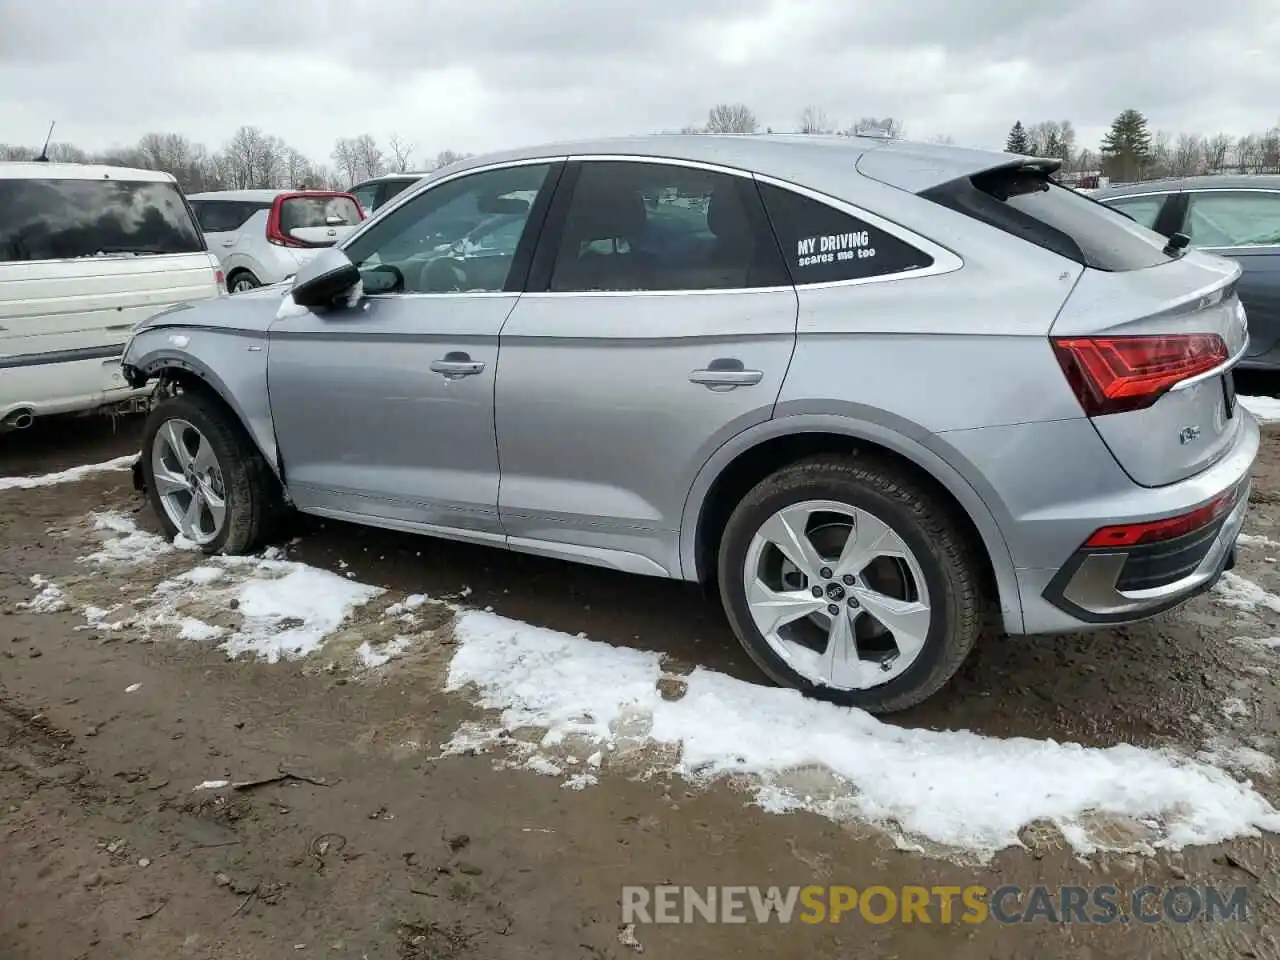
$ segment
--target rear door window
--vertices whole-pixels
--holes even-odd
[[[1154,230],[1157,219],[1164,205],[1167,195],[1160,194],[1121,198],[1106,201],[1106,205],[1122,211],[1142,226]]]
[[[1256,191],[1227,191],[1193,192],[1187,194],[1189,205],[1184,231],[1190,236],[1193,245],[1199,247],[1234,247],[1280,245],[1280,192]]]
[[[760,184],[760,190],[794,283],[798,285],[855,280],[886,276],[929,267],[934,262],[932,257],[891,233],[826,204],[794,192],[768,184]]]
[[[565,214],[549,288],[556,292],[712,290],[784,286],[789,283],[753,181],[745,177],[675,165],[624,161],[584,161]]]
[[[201,228],[206,233],[236,232],[259,210],[268,209],[270,205],[251,201],[231,201],[198,199],[189,201]]]
[[[1044,169],[1008,166],[935,186],[921,193],[926,198],[1089,267],[1107,271],[1126,271],[1142,269],[1168,262],[1173,255],[1163,253],[1167,240],[1100,202],[1052,182]]]
[[[178,188],[171,182],[136,182],[112,180],[50,179],[0,179],[0,262],[12,262],[104,256],[185,254],[205,251],[205,243]]]

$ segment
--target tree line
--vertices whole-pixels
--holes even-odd
[[[50,142],[45,155],[53,162],[96,163],[171,172],[186,194],[213,190],[270,188],[283,189],[309,188],[346,189],[361,180],[391,172],[430,171],[450,164],[468,156],[450,149],[440,150],[419,165],[415,159],[416,146],[395,133],[388,137],[384,146],[369,134],[336,140],[328,163],[318,163],[281,139],[254,126],[241,126],[221,149],[215,152],[179,133],[146,133],[134,146],[96,152],[87,151],[69,142]],[[0,160],[33,160],[41,154],[41,146],[0,144]]]
[[[92,153],[66,142],[51,143],[46,153],[51,161],[88,162],[162,170],[172,173],[186,193],[225,189],[273,188],[290,189],[303,187],[346,189],[356,182],[389,172],[429,172],[470,156],[447,148],[419,161],[416,145],[393,133],[382,143],[369,134],[337,138],[327,163],[318,163],[279,138],[253,126],[241,126],[219,152],[177,133],[148,133],[132,147]],[[1060,159],[1067,173],[1101,172],[1117,183],[1170,176],[1233,173],[1280,173],[1280,126],[1236,137],[1150,130],[1146,116],[1134,108],[1119,113],[1096,149],[1079,145],[1073,124],[1068,120],[1013,124],[1004,146],[1007,152]],[[864,116],[844,125],[817,105],[803,107],[791,132],[814,135],[872,135],[901,139],[907,133],[899,118]],[[774,133],[772,126],[762,130],[753,110],[744,103],[720,103],[709,109],[706,122],[670,131],[686,134],[731,133],[737,134]],[[40,147],[0,144],[0,160],[31,160],[40,154]],[[933,135],[931,142],[954,143],[950,135]]]
[[[1234,173],[1243,174],[1280,173],[1280,126],[1236,137],[1223,133],[1208,135],[1152,130],[1146,117],[1137,109],[1126,109],[1117,116],[1095,151],[1088,148],[1076,149],[1074,130],[1069,122],[1046,122],[1024,127],[1019,120],[1011,129],[1004,148],[1009,152],[1061,159],[1067,172],[1100,172],[1118,183],[1160,178]]]

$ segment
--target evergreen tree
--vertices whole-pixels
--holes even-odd
[[[1033,151],[1026,131],[1021,122],[1017,120],[1011,129],[1007,139],[1005,151],[1010,153],[1028,155]]]
[[[1101,149],[1104,158],[1103,169],[1110,178],[1121,183],[1140,179],[1150,162],[1152,154],[1152,138],[1145,116],[1138,110],[1126,109],[1116,117],[1109,132],[1102,138]]]

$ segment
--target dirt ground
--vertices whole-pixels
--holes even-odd
[[[680,779],[608,777],[578,793],[533,772],[496,770],[489,756],[441,756],[433,748],[479,712],[465,696],[443,692],[448,643],[371,681],[306,660],[270,664],[229,658],[212,644],[144,641],[88,627],[81,612],[37,613],[23,608],[36,572],[95,597],[149,590],[166,575],[165,563],[127,573],[85,572],[86,513],[106,507],[136,514],[140,526],[156,529],[125,471],[49,487],[0,492],[0,958],[414,958],[621,958],[639,955],[620,935],[620,890],[627,884],[1058,884],[1245,884],[1251,913],[1244,923],[1110,927],[1034,924],[642,925],[633,932],[647,957],[831,957],[935,958],[1280,957],[1280,847],[1271,835],[1167,854],[1075,856],[1051,832],[1028,831],[1026,849],[1008,849],[981,867],[905,852],[874,830],[810,815],[765,813],[729,784],[696,789]],[[1213,733],[1280,757],[1280,694],[1262,653],[1232,638],[1280,636],[1280,612],[1243,614],[1204,596],[1156,620],[1114,631],[1036,640],[991,639],[980,646],[951,687],[893,724],[1104,745],[1174,746],[1192,753]],[[713,603],[688,586],[335,523],[300,521],[287,556],[404,594],[468,595],[465,603],[534,624],[643,649],[761,683]],[[140,424],[127,420],[59,423],[0,438],[0,475],[40,473],[108,459],[135,450]],[[1246,532],[1280,540],[1280,434],[1268,431]],[[1242,546],[1237,574],[1280,593],[1279,546]],[[282,771],[296,776],[250,788],[192,791],[202,781],[264,779]],[[1280,784],[1255,776],[1255,786],[1275,803]]]

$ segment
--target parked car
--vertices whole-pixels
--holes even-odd
[[[1132,216],[1137,221],[1167,237],[1181,232],[1189,238],[1191,246],[1236,260],[1243,269],[1237,290],[1249,316],[1250,340],[1241,368],[1280,370],[1280,175],[1206,176],[1128,184],[1098,191],[1094,198]]]
[[[350,191],[359,203],[366,218],[390,200],[429,174],[424,172],[420,173],[409,172],[388,174],[366,180],[355,184]]]
[[[89,410],[126,401],[140,392],[126,384],[118,362],[133,325],[155,312],[177,302],[213,297],[226,292],[218,262],[210,255],[173,176],[153,171],[101,166],[39,162],[0,162],[0,431],[29,427],[37,416]]]
[[[295,274],[299,266],[308,262],[318,249],[334,245],[348,235],[364,217],[356,199],[349,193],[324,191],[242,190],[199,193],[188,198],[204,233],[208,246],[220,258],[230,291],[237,294],[259,286],[282,282]]]
[[[495,546],[654,576],[715,583],[736,636],[766,674],[811,696],[884,712],[922,701],[949,680],[991,620],[1013,635],[1073,631],[1149,617],[1206,590],[1232,562],[1260,438],[1256,421],[1236,406],[1231,372],[1248,338],[1233,262],[1167,245],[1130,219],[1048,180],[1058,163],[900,140],[693,136],[608,140],[492,155],[449,167],[301,269],[290,290],[259,291],[154,317],[129,345],[124,365],[134,385],[159,378],[163,397],[146,426],[138,477],[163,525],[213,552],[244,553],[263,543],[280,503],[310,514]],[[456,241],[499,214],[524,221],[518,240],[479,253]],[[657,255],[663,237],[680,255]]]

